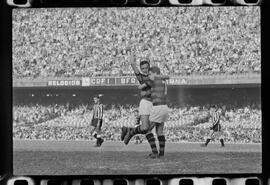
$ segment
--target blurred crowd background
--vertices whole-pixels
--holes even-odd
[[[86,105],[81,105],[72,107],[68,104],[64,105],[42,105],[37,104],[33,105],[21,105],[14,106],[13,119],[13,137],[17,139],[45,139],[68,140],[92,140],[93,138],[90,134],[90,129],[89,125],[92,117],[92,111],[90,107]],[[200,106],[170,107],[170,119],[165,126],[165,134],[168,142],[179,142],[183,141],[194,142],[204,141],[209,132],[209,127],[211,126],[209,110],[209,105]],[[260,104],[249,104],[239,107],[224,105],[220,105],[222,109],[221,123],[223,128],[223,133],[226,142],[261,143],[261,131],[262,121]],[[133,112],[138,108],[134,105],[120,105],[114,104],[109,106],[105,106],[103,130],[103,136],[106,140],[113,141],[120,141],[121,126],[135,126],[135,118]]]
[[[128,63],[128,57],[127,52],[130,50],[134,51],[138,61],[145,58],[150,59],[152,65],[160,66],[163,73],[171,75],[179,75],[222,74],[229,75],[238,74],[261,73],[260,26],[260,7],[154,7],[154,8],[74,8],[21,9],[13,9],[13,79],[31,79],[53,77],[108,76],[133,75],[132,70]]]

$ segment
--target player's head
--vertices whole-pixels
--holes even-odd
[[[149,61],[145,60],[142,60],[140,63],[140,68],[142,72],[142,73],[147,74],[149,74],[150,65]]]
[[[150,68],[150,73],[157,74],[155,75],[160,75],[161,73],[160,68],[156,66],[154,66]]]
[[[219,108],[215,105],[211,105],[210,110],[212,112],[216,112],[218,109]]]
[[[95,95],[93,99],[94,103],[99,103],[100,102],[100,98],[103,96],[101,94],[97,94],[96,97]]]
[[[133,112],[136,116],[139,115],[139,112],[136,108]]]
[[[160,75],[161,73],[160,68],[156,66],[152,66],[149,71],[149,75],[150,79],[152,79],[153,80],[155,75]]]

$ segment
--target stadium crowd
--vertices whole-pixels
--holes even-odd
[[[34,105],[28,105],[14,106],[13,109],[13,124],[15,125],[19,124],[19,125],[23,124],[30,125],[36,124],[49,120],[62,115],[67,111],[64,106],[60,106],[56,104],[54,105],[42,105],[36,104]]]
[[[48,139],[71,140],[91,140],[93,139],[89,132],[90,127],[88,127],[91,117],[91,110],[85,105],[75,106],[73,107],[67,104],[68,105],[56,105],[44,106],[40,105],[24,106],[14,106],[13,119],[14,123],[13,128],[13,137],[17,139]],[[194,142],[203,141],[209,130],[211,124],[209,121],[209,105],[204,106],[196,106],[172,107],[170,113],[170,118],[165,127],[166,139],[170,142],[176,142],[185,141]],[[262,123],[261,116],[261,109],[259,104],[250,104],[245,106],[239,107],[222,106],[223,112],[221,122],[224,129],[224,137],[227,142],[243,142],[250,143],[261,142],[261,127]],[[131,126],[135,126],[135,119],[132,118],[133,112],[137,107],[133,105],[111,105],[105,107],[104,114],[103,135],[106,140],[115,141],[120,141],[120,129],[122,125]]]
[[[236,74],[261,73],[260,50],[260,7],[160,7],[161,8],[66,8],[58,9],[54,8],[42,9],[16,9],[13,13],[13,79],[59,77],[132,75],[132,70],[128,63],[128,53],[129,48],[136,52],[137,60],[144,58],[149,58],[152,64],[159,66],[164,74],[177,75],[210,74],[222,74],[229,75]]]

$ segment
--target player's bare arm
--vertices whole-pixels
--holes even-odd
[[[143,89],[147,87],[148,85],[145,83],[141,84],[138,86],[138,89]]]
[[[135,74],[139,74],[140,72],[137,66],[134,53],[132,52],[130,52],[129,61],[130,64]]]

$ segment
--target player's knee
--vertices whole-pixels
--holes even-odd
[[[163,136],[164,135],[163,131],[158,131],[156,132],[157,136]]]
[[[141,129],[141,133],[143,134],[147,134],[148,130],[148,127],[144,126],[142,126]]]

